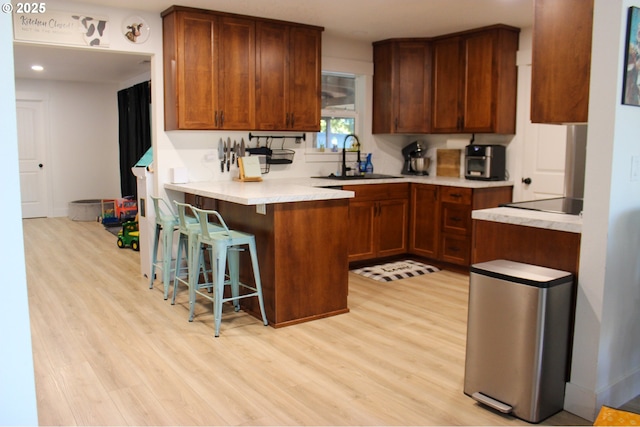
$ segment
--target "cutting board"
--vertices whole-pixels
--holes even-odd
[[[459,177],[460,175],[461,149],[438,149],[437,154],[436,175],[438,176],[455,177]]]

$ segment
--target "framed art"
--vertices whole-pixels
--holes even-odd
[[[630,6],[628,14],[627,30],[625,48],[626,48],[625,63],[624,82],[623,86],[622,103],[628,105],[640,106],[640,8]]]

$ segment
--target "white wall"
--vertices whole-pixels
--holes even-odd
[[[640,108],[621,105],[627,11],[630,6],[640,7],[639,0],[595,0],[589,115],[585,186],[585,197],[574,346],[571,380],[566,389],[565,409],[593,421],[601,405],[619,406],[640,393],[640,258],[640,182],[631,180],[631,157],[640,155]]]
[[[4,249],[0,258],[0,268],[3,272],[3,294],[0,300],[0,321],[2,328],[0,350],[0,425],[38,425],[31,339],[21,215],[20,186],[10,184],[19,182],[15,93],[13,73],[13,54],[11,14],[1,13],[0,18],[0,55],[5,66],[0,67],[0,79],[2,83],[0,102],[0,127],[2,131],[2,167],[0,167],[0,198],[2,205],[0,212],[0,221],[3,225],[3,237],[9,246]]]
[[[40,96],[47,100],[47,119],[46,158],[45,165],[48,179],[49,197],[48,216],[67,216],[68,203],[75,200],[113,198],[120,197],[119,151],[118,142],[118,127],[117,84],[85,83],[21,79],[16,81],[17,98],[21,99],[23,95]]]

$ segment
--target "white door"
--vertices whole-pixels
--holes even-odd
[[[19,165],[22,211],[22,218],[47,217],[47,171],[45,161],[45,134],[44,130],[46,109],[44,100],[18,99],[16,105],[19,152]]]
[[[522,112],[521,120],[524,124],[522,157],[522,176],[521,181],[513,184],[520,187],[521,195],[520,201],[532,200],[557,197],[562,197],[564,193],[565,161],[567,143],[567,126],[559,125],[533,124],[530,120],[530,96],[531,66],[521,66],[519,70],[519,79],[527,85],[527,92],[529,96],[523,98],[518,105]]]
[[[530,128],[525,136],[523,174],[523,180],[530,180],[530,183],[523,181],[523,200],[531,200],[558,197],[562,197],[564,192],[565,163],[566,151],[567,127],[562,125],[529,124]]]

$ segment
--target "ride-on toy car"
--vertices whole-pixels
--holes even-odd
[[[122,229],[118,233],[118,237],[117,244],[119,248],[131,247],[131,249],[135,251],[139,251],[139,234],[138,221],[127,221],[122,225]]]

